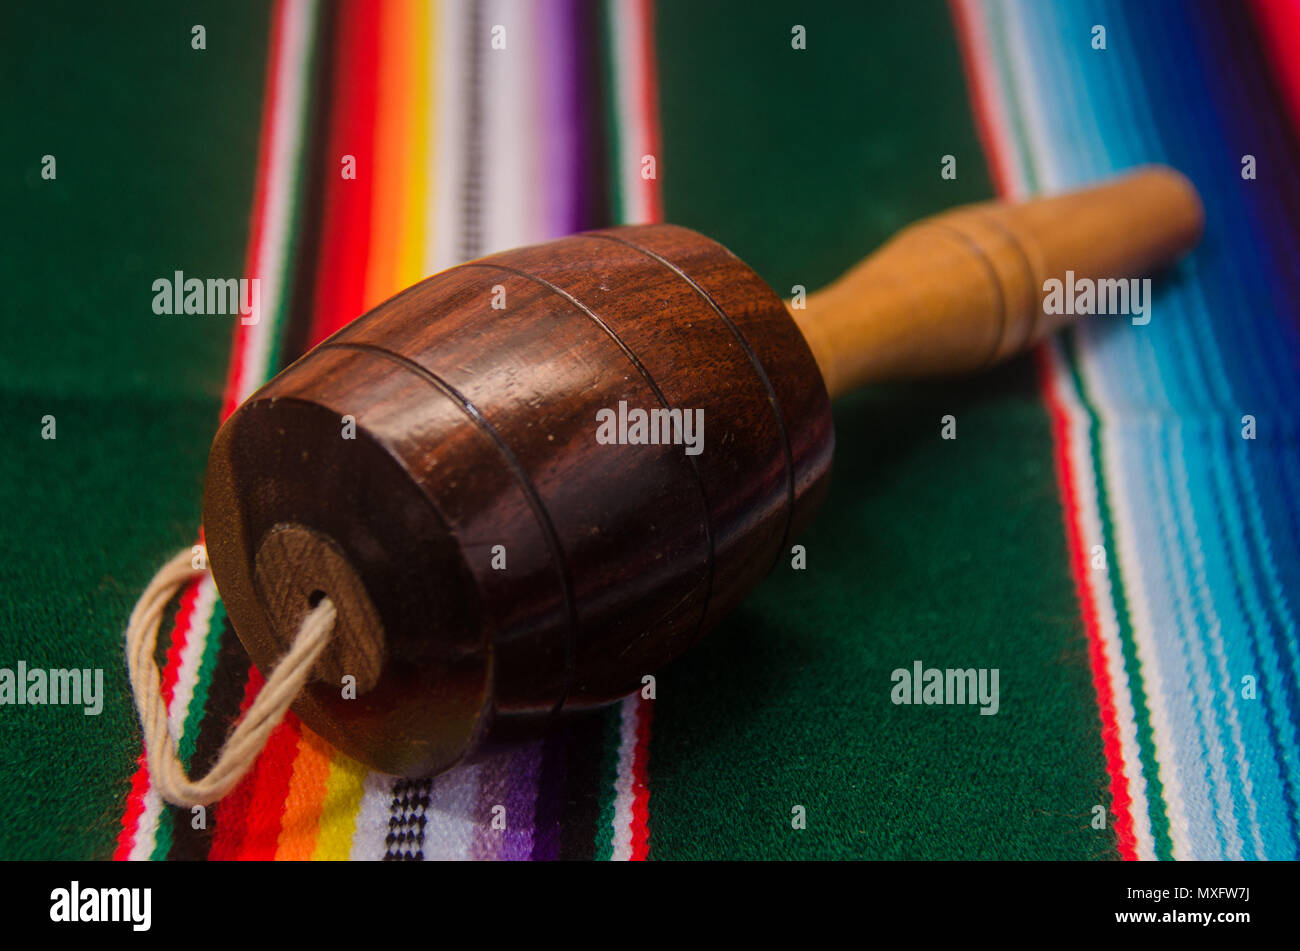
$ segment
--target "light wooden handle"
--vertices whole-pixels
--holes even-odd
[[[809,297],[804,308],[790,308],[812,350],[833,399],[867,383],[978,370],[1028,347],[1068,321],[1083,318],[1044,313],[1044,283],[1050,279],[1093,279],[1133,279],[1171,262],[1195,245],[1203,229],[1204,211],[1195,189],[1183,175],[1167,167],[1151,166],[1095,187],[1018,204],[991,202],[957,208],[909,226],[827,288]]]

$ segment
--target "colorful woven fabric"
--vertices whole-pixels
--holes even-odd
[[[1300,769],[1300,660],[1295,597],[1300,588],[1296,493],[1300,336],[1294,293],[1300,278],[1300,230],[1294,213],[1300,200],[1296,139],[1261,60],[1255,29],[1243,10],[1211,6],[1099,3],[986,5],[964,2],[978,107],[1001,191],[1011,195],[1065,188],[1144,161],[1165,161],[1189,174],[1204,196],[1209,227],[1204,244],[1161,289],[1150,333],[1119,333],[1093,322],[1042,355],[1045,396],[1052,411],[1078,579],[1091,639],[1121,855],[1148,858],[1292,858],[1296,856]],[[1256,28],[1274,31],[1295,4],[1258,3]],[[1111,553],[1109,571],[1090,571],[1084,554],[1098,544]],[[1075,41],[1096,23],[1108,29],[1104,51]],[[1289,42],[1268,31],[1265,46],[1281,52]]]
[[[262,278],[267,319],[235,336],[223,416],[296,354],[427,274],[488,251],[536,242],[617,220],[653,220],[659,203],[653,180],[643,185],[636,156],[655,152],[648,6],[624,5],[606,10],[576,3],[508,4],[345,3],[333,8],[290,1],[277,6],[269,37],[268,75],[248,274]],[[636,744],[637,725],[650,717],[629,703],[623,715],[634,742],[575,793],[577,845],[565,844],[554,819],[538,830],[539,796],[564,794],[564,746],[542,740],[434,780],[398,781],[370,773],[287,718],[252,772],[214,811],[212,825],[196,831],[187,812],[163,807],[142,760],[132,785],[115,854],[117,858],[551,858],[602,850],[625,858],[645,854],[643,795],[644,743]],[[262,677],[241,656],[229,627],[213,627],[221,612],[210,579],[182,599],[163,673],[173,720],[208,758],[216,749],[203,745],[204,728],[218,731],[256,695]],[[243,684],[222,706],[195,707],[192,686],[212,681]],[[621,790],[608,798],[613,815],[597,830],[600,781]],[[504,830],[480,820],[496,806],[506,807]],[[605,127],[609,146],[592,149]]]
[[[279,0],[268,14],[259,4],[81,22],[55,46],[34,11],[9,10],[4,54],[20,83],[37,84],[43,58],[89,64],[5,105],[27,153],[2,187],[31,244],[0,260],[13,299],[12,346],[0,354],[0,385],[23,439],[0,458],[2,665],[103,666],[108,686],[104,715],[1,709],[0,856],[143,859],[1292,858],[1300,851],[1300,506],[1296,407],[1300,380],[1300,143],[1299,0],[1218,3],[986,0],[792,9],[772,1],[732,8],[673,0],[465,0],[318,3]],[[288,717],[241,786],[197,823],[152,791],[127,686],[120,639],[131,604],[155,567],[181,544],[196,544],[204,454],[219,419],[305,349],[417,279],[472,256],[615,222],[669,220],[702,230],[734,250],[782,293],[821,286],[909,221],[957,203],[1071,187],[1150,160],[1168,162],[1193,178],[1207,204],[1207,237],[1191,258],[1158,279],[1149,326],[1086,321],[1058,342],[975,380],[869,389],[836,405],[837,452],[830,499],[806,539],[808,570],[781,566],[722,628],[660,675],[657,693],[428,781],[370,773]],[[183,593],[163,639],[164,695],[188,765],[201,772],[260,685],[208,580]],[[261,278],[262,320],[158,317],[148,311],[150,279],[176,270]],[[924,664],[1001,669],[1000,712],[891,704],[891,670]],[[132,62],[81,37],[132,30]],[[97,113],[87,108],[96,70],[114,76]],[[32,435],[47,412],[60,420],[56,442]],[[60,160],[54,182],[32,172],[46,151]],[[207,50],[189,45],[193,22],[207,24]],[[958,440],[938,438],[946,414],[957,417]],[[956,157],[956,180],[940,177],[943,156]],[[794,25],[806,27],[807,49],[791,47]],[[50,313],[40,333],[21,314]]]

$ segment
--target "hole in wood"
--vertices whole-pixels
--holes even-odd
[[[308,611],[318,606],[328,593],[337,613],[331,640],[313,669],[314,679],[337,687],[345,675],[355,676],[358,695],[375,688],[384,666],[386,650],[383,626],[366,590],[347,559],[329,537],[300,525],[283,524],[275,526],[264,538],[255,557],[255,578],[273,637],[278,641],[281,655],[289,649]]]

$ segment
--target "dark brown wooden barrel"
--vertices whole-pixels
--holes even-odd
[[[834,442],[828,396],[811,353],[779,297],[727,249],[685,228],[657,225],[608,229],[487,257],[429,278],[356,320],[251,396],[223,426],[212,449],[203,505],[211,566],[234,627],[259,669],[275,663],[319,592],[341,606],[335,645],[295,710],[312,729],[362,762],[387,772],[416,775],[444,770],[480,745],[489,729],[606,703],[626,694],[714,626],[787,551],[825,492]],[[631,410],[703,412],[703,449],[692,455],[682,443],[599,443],[597,413]],[[348,673],[357,679],[357,699],[344,699],[340,679]]]

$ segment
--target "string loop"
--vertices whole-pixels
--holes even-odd
[[[326,596],[305,617],[289,650],[274,668],[263,687],[225,743],[212,769],[200,779],[191,779],[178,755],[178,743],[161,694],[161,675],[154,658],[159,629],[166,606],[186,583],[206,575],[207,568],[194,569],[188,548],[169,560],[156,574],[135,605],[126,629],[126,653],[133,695],[142,726],[151,784],[167,802],[184,807],[207,805],[222,798],[235,787],[261,753],[270,736],[309,677],[314,664],[329,643],[336,621],[336,608]]]

